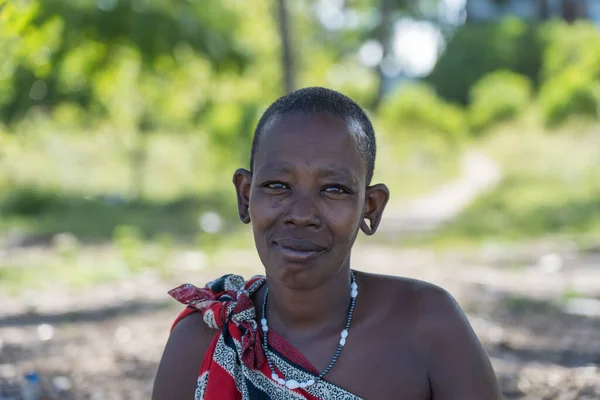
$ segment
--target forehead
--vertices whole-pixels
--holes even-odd
[[[255,167],[257,171],[263,166],[269,166],[279,162],[295,165],[311,166],[317,169],[342,169],[362,179],[366,173],[366,167],[364,158],[359,149],[355,136],[349,129],[348,123],[340,118],[327,114],[308,115],[298,114],[293,114],[280,117],[263,132],[260,141],[255,158]]]

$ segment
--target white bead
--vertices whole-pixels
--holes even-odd
[[[344,338],[348,337],[348,332],[345,328],[341,333],[341,337]]]
[[[358,291],[355,289],[354,288],[351,292],[351,296],[352,298],[356,298],[358,294]]]
[[[301,382],[300,384],[300,388],[304,388],[303,389],[307,387],[308,386],[307,382]]]
[[[358,288],[358,286],[354,281],[351,285],[351,289],[353,290],[357,290]]]
[[[262,328],[264,332],[268,332],[269,329],[268,326],[264,325],[263,324]]]
[[[315,380],[313,379],[311,379],[306,382],[307,386],[310,386],[314,384],[315,382]]]
[[[285,379],[279,378],[278,377],[277,381],[279,384],[283,385],[287,384],[286,383]]]
[[[278,381],[279,378],[277,374],[276,373],[272,373],[272,377],[271,375],[272,380],[277,381]]]
[[[346,339],[342,337],[340,340],[340,342],[339,342],[341,346],[344,346],[346,343]]]
[[[266,318],[262,318],[261,321],[261,325],[264,326],[262,327],[267,326],[267,322]]]
[[[287,381],[285,384],[288,389],[296,389],[300,387],[300,383],[297,381],[292,379],[292,380]]]

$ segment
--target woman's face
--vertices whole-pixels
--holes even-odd
[[[248,195],[248,211],[252,224],[256,248],[268,274],[285,286],[298,289],[314,288],[324,284],[349,263],[350,253],[366,209],[366,163],[344,121],[338,118],[326,115],[289,115],[281,118],[263,133],[255,158],[255,163]]]

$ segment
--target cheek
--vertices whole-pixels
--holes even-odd
[[[255,230],[262,230],[267,229],[274,224],[282,210],[282,203],[273,201],[273,200],[259,195],[251,196],[249,211],[252,223]]]
[[[328,221],[331,228],[339,238],[351,239],[355,236],[361,221],[362,209],[358,210],[358,205],[353,203],[352,204],[340,205],[328,211]]]

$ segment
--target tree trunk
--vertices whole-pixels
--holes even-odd
[[[376,39],[382,47],[383,52],[383,56],[382,60],[386,58],[392,51],[393,36],[394,32],[393,22],[394,0],[380,0],[379,4],[380,22],[376,32]],[[385,76],[380,65],[377,67],[378,79],[378,88],[377,93],[372,105],[372,109],[376,110],[380,104],[384,94],[385,86]]]
[[[537,0],[538,10],[538,19],[542,21],[548,20],[550,17],[550,11],[549,7],[548,0]]]
[[[466,16],[465,20],[465,24],[470,24],[474,22],[473,20],[473,16],[471,12],[471,6],[472,0],[466,0],[465,3],[464,9],[465,9]]]
[[[278,0],[279,6],[278,12],[279,16],[278,20],[280,39],[281,37],[282,58],[281,63],[282,61],[283,82],[285,93],[291,93],[295,88],[295,70],[293,52],[290,32],[290,28],[288,15],[287,4],[287,0]]]

